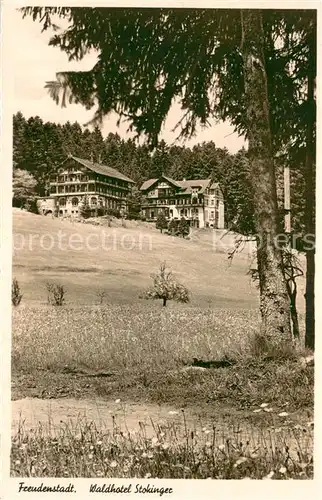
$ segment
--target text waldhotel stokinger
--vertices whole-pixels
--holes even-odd
[[[169,487],[158,487],[149,484],[145,485],[140,484],[132,485],[132,483],[125,485],[116,485],[113,483],[108,484],[104,483],[102,484],[92,483],[89,487],[89,493],[110,493],[114,494],[116,493],[127,494],[131,493],[138,494],[156,494],[161,497],[165,494],[173,494],[173,488]],[[74,484],[70,483],[67,487],[59,484],[52,486],[46,486],[43,482],[38,486],[26,484],[24,481],[20,481],[18,489],[19,493],[27,492],[28,493],[74,493],[76,492]]]

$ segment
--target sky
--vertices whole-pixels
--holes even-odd
[[[25,117],[39,116],[45,121],[50,121],[58,123],[72,122],[76,121],[83,125],[91,119],[94,113],[94,108],[88,112],[82,105],[67,105],[66,109],[57,105],[49,96],[44,86],[47,81],[55,80],[56,72],[68,70],[88,70],[94,65],[96,58],[94,53],[85,57],[81,62],[69,62],[65,53],[56,48],[47,46],[50,36],[49,32],[41,33],[41,26],[39,22],[33,22],[30,17],[22,19],[21,13],[16,10],[12,10],[12,22],[11,26],[15,26],[15,34],[12,46],[12,67],[14,75],[14,112],[21,111]],[[213,141],[217,147],[225,147],[233,154],[245,145],[244,139],[235,134],[232,127],[227,123],[220,122],[212,125],[205,129],[199,129],[195,137],[184,142],[176,142],[178,144],[190,146],[205,141]],[[175,104],[170,110],[160,138],[164,139],[169,144],[175,143],[177,132],[171,131],[182,116],[179,105]],[[128,124],[122,124],[117,128],[117,115],[110,115],[104,121],[102,131],[104,137],[111,133],[118,133],[124,139],[135,135],[127,132]]]

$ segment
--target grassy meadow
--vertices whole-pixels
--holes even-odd
[[[290,398],[295,410],[302,408],[311,401],[312,393],[305,390],[311,386],[313,373],[308,372],[298,363],[294,354],[286,352],[269,361],[264,361],[264,355],[254,359],[255,346],[253,340],[258,328],[258,315],[252,311],[215,311],[208,309],[180,308],[168,311],[159,307],[146,305],[140,308],[125,306],[70,308],[30,308],[13,310],[13,338],[12,369],[20,381],[27,377],[37,379],[42,376],[30,394],[38,396],[44,391],[50,397],[60,394],[58,390],[63,380],[74,374],[83,376],[80,383],[85,387],[91,377],[90,387],[84,392],[113,397],[124,393],[129,398],[147,398],[152,401],[165,403],[171,401],[198,405],[217,400],[246,408],[264,401],[282,404]],[[209,360],[229,359],[237,363],[228,368],[190,370],[187,366],[194,358]]]
[[[96,293],[104,289],[107,293],[106,304],[142,304],[138,296],[151,282],[150,275],[158,270],[161,262],[165,261],[176,276],[191,292],[191,307],[217,307],[227,309],[255,309],[258,304],[258,292],[247,274],[251,256],[245,251],[235,258],[232,265],[229,265],[226,252],[233,244],[233,238],[229,236],[221,240],[222,232],[199,230],[190,241],[161,234],[152,224],[125,221],[126,227],[98,227],[91,225],[58,220],[24,212],[16,209],[13,215],[14,240],[13,273],[21,285],[24,296],[22,305],[46,305],[46,282],[59,282],[67,288],[67,305],[95,305],[100,304]]]
[[[18,279],[23,295],[21,304],[12,311],[12,399],[18,400],[26,397],[48,399],[68,398],[149,403],[185,408],[179,430],[170,424],[161,428],[157,422],[153,422],[154,438],[148,437],[142,428],[139,435],[117,429],[104,433],[90,422],[83,422],[78,428],[64,425],[52,435],[41,426],[30,431],[21,424],[14,434],[12,444],[12,476],[134,477],[241,478],[312,478],[313,435],[309,426],[313,413],[314,369],[299,362],[301,347],[296,350],[285,348],[277,352],[259,341],[258,292],[247,275],[250,259],[247,250],[236,256],[229,267],[226,250],[233,242],[214,244],[214,232],[198,231],[190,241],[162,235],[149,225],[126,222],[127,227],[104,228],[113,240],[109,250],[59,247],[59,230],[64,233],[66,242],[75,232],[81,240],[100,238],[102,227],[51,219],[14,210],[15,249],[13,259],[13,275]],[[159,303],[140,300],[139,293],[150,284],[150,276],[164,260],[191,293],[191,303],[186,305],[171,304],[165,309]],[[63,284],[67,289],[66,304],[62,307],[47,306],[46,282]],[[185,419],[185,411],[208,418],[207,427],[192,430]],[[219,368],[191,367],[194,358],[201,360],[229,360],[231,365]],[[239,441],[237,427],[246,424],[251,437]],[[218,437],[216,421],[227,422],[225,433]],[[54,248],[47,251],[44,235]],[[103,290],[107,292],[102,302],[98,293]],[[127,247],[125,241],[132,242],[132,250]]]

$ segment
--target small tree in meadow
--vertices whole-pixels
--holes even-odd
[[[189,234],[189,225],[187,221],[184,217],[182,217],[178,225],[178,231],[180,235],[184,238]]]
[[[15,277],[12,282],[12,297],[11,295],[12,301],[12,305],[16,307],[20,304],[21,301],[23,296],[17,279]]]
[[[189,302],[189,292],[187,288],[176,280],[171,271],[166,271],[166,264],[162,262],[160,269],[158,273],[151,276],[153,280],[153,285],[146,290],[141,297],[147,299],[158,299],[162,300],[164,308],[169,300],[174,300],[178,302],[185,303]]]
[[[163,230],[168,228],[168,223],[165,215],[163,211],[159,211],[156,222],[156,229],[160,229],[160,230],[162,234]]]

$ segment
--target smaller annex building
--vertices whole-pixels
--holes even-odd
[[[51,214],[59,216],[79,216],[81,204],[86,203],[94,216],[98,209],[103,213],[109,209],[114,209],[126,214],[128,210],[128,205],[127,200],[132,191],[134,185],[134,181],[115,169],[101,164],[69,155],[55,174],[51,175],[50,180],[50,191],[49,196],[38,198],[38,206],[39,212],[47,215]]]
[[[210,179],[198,179],[177,181],[165,176],[155,179],[150,179],[144,182],[140,189],[143,196],[141,211],[142,215],[149,221],[155,221],[159,212],[163,211],[168,220],[185,218],[191,226],[200,228],[209,227],[220,229],[224,229],[224,201],[223,194],[218,183],[214,182]]]

